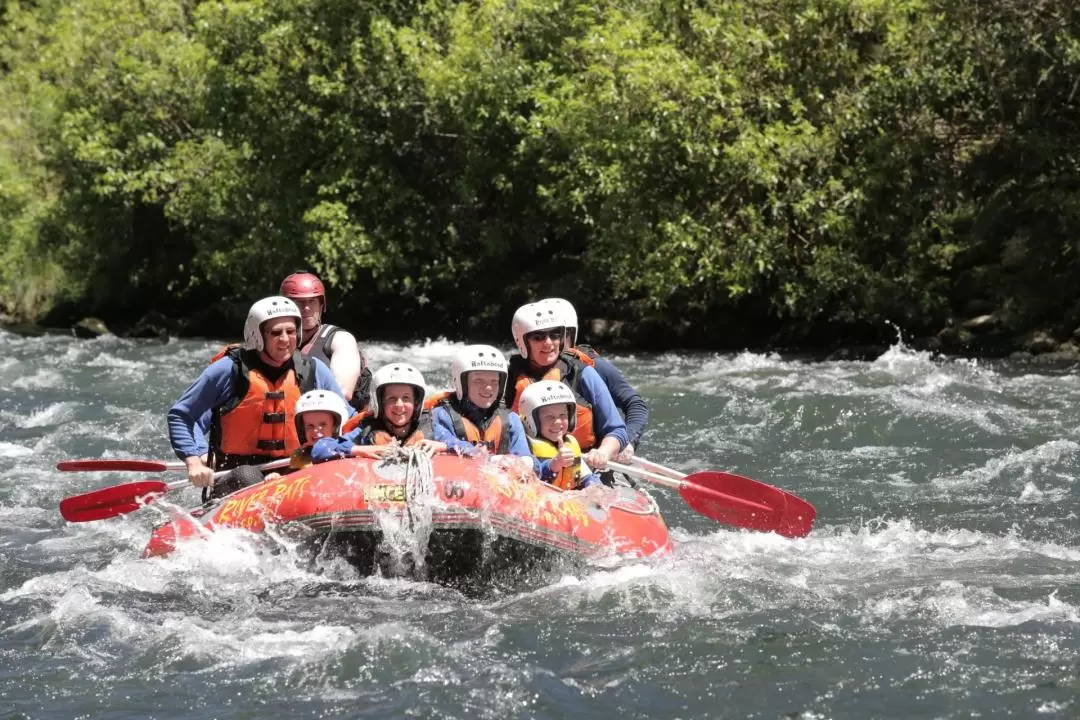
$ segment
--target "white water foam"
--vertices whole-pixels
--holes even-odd
[[[0,442],[0,458],[12,458],[25,457],[33,454],[35,452],[31,449],[17,444],[5,442]]]
[[[31,375],[18,377],[10,383],[11,388],[23,390],[46,389],[55,389],[67,387],[63,376],[58,370],[46,368],[40,368]]]
[[[7,412],[0,412],[0,417],[11,420],[15,426],[22,428],[43,428],[62,424],[74,418],[77,403],[64,401],[64,402],[55,403],[26,415]]]

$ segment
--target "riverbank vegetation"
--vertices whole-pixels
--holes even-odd
[[[0,304],[15,319],[64,323],[88,313],[130,325],[151,310],[183,330],[206,332],[228,306],[244,308],[294,268],[312,268],[329,282],[333,318],[366,331],[503,332],[516,305],[540,293],[572,298],[587,316],[623,321],[630,342],[724,347],[870,342],[895,335],[890,322],[917,336],[1010,347],[1037,330],[1060,343],[1080,324],[1080,155],[1080,7],[1072,0],[726,0],[342,2],[338,0],[6,0],[0,39]]]

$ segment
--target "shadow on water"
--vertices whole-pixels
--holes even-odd
[[[530,590],[549,582],[555,574],[582,567],[583,563],[568,556],[502,536],[492,537],[479,529],[437,530],[431,533],[423,561],[418,561],[414,553],[390,547],[381,533],[355,531],[320,534],[304,539],[297,550],[305,559],[305,570],[318,574],[321,563],[329,558],[342,558],[361,576],[396,577],[413,581],[434,583],[478,599],[496,595]]]

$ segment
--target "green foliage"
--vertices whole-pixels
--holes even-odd
[[[585,312],[712,330],[750,327],[807,337],[825,327],[882,328],[888,319],[917,331],[933,329],[973,300],[1008,308],[1015,323],[1080,318],[1074,291],[1079,247],[1072,231],[1080,217],[1077,162],[1080,13],[1068,0],[950,3],[943,0],[703,0],[568,3],[563,0],[356,3],[337,0],[72,0],[6,4],[0,34],[0,304],[20,316],[38,316],[56,302],[79,300],[91,311],[138,315],[145,307],[176,309],[192,299],[258,297],[296,266],[320,271],[342,305],[397,309],[394,318],[427,329],[437,322],[501,323],[519,300],[554,291],[576,300]]]

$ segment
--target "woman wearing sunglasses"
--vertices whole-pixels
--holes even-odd
[[[529,303],[519,308],[513,318],[511,330],[519,355],[510,359],[505,405],[517,413],[521,392],[532,383],[542,381],[562,381],[572,390],[576,403],[576,419],[572,433],[585,453],[585,461],[592,468],[601,469],[629,443],[627,429],[604,382],[594,369],[574,355],[564,352],[565,327],[562,318],[549,303]]]

